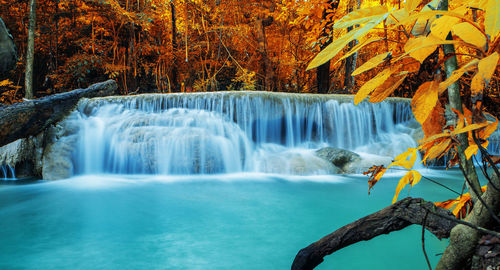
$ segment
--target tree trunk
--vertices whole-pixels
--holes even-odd
[[[345,59],[345,66],[344,89],[347,94],[348,93],[352,92],[353,89],[355,84],[355,78],[351,75],[352,73],[356,68],[358,54],[357,52]],[[348,50],[350,50],[359,42],[356,40],[352,40],[348,45]],[[351,0],[348,5],[348,13],[352,12],[354,8],[353,9],[354,4]],[[360,0],[356,0],[356,9],[359,9],[360,5]],[[353,30],[353,27],[348,27],[347,30],[348,32]]]
[[[433,203],[425,201],[422,199],[408,197],[393,204],[379,211],[364,217],[333,232],[298,252],[292,265],[292,270],[304,270],[313,269],[323,261],[323,257],[343,248],[361,241],[366,241],[378,236],[403,229],[412,224],[418,224],[423,226],[440,239],[448,237],[451,230],[456,224],[454,215],[447,210],[436,207]]]
[[[108,81],[92,85],[86,89],[79,89],[38,99],[26,101],[25,102],[3,107],[0,107],[0,140],[0,146],[7,144],[19,139],[37,135],[49,126],[59,121],[71,111],[76,105],[80,98],[87,98],[107,96],[115,94],[117,89],[116,81],[109,80]]]
[[[317,88],[318,88],[317,92],[323,94],[327,94],[329,90],[330,86],[330,60],[325,63],[317,68]],[[323,48],[320,49],[323,50]]]
[[[33,85],[33,72],[34,52],[35,38],[36,16],[36,0],[30,0],[29,5],[30,10],[29,15],[28,39],[27,44],[26,60],[25,77],[25,98],[30,99],[34,98]]]
[[[317,80],[317,92],[324,94],[328,93],[330,88],[330,61],[328,61],[317,68],[316,76]],[[331,27],[327,24],[321,34],[319,38],[327,38],[326,42],[320,46],[321,51],[328,46],[332,41],[331,36],[325,31]],[[332,10],[337,10],[340,1],[336,0],[330,0],[329,3]],[[326,20],[328,14],[325,9],[323,12],[322,17],[323,20]]]
[[[171,75],[170,81],[170,85],[169,89],[170,89],[175,92],[179,91],[178,86],[178,78],[177,80],[178,75],[176,59],[176,54],[178,46],[176,36],[177,38],[176,17],[176,13],[175,6],[173,1],[171,1],[170,4],[171,12],[172,34],[172,51],[173,57]]]
[[[267,51],[267,42],[265,30],[265,27],[271,25],[274,20],[271,16],[263,19],[259,17],[256,21],[257,33],[257,37],[259,46],[259,50],[261,57],[261,67],[263,78],[263,83],[264,89],[262,90],[269,91],[275,91],[275,74],[273,66],[271,59],[269,59]]]
[[[464,177],[468,179],[467,183],[474,205],[472,212],[467,216],[466,220],[474,225],[484,227],[488,225],[492,220],[491,214],[487,211],[486,207],[490,208],[496,216],[500,210],[500,192],[494,188],[500,186],[500,180],[498,175],[494,174],[492,176],[486,192],[482,194],[477,174],[471,159],[467,160],[463,151],[468,147],[467,133],[458,134],[458,155],[460,164],[463,170]],[[479,232],[463,225],[458,225],[452,231],[450,237],[450,243],[446,249],[439,262],[436,269],[440,270],[447,269],[458,269],[464,266],[465,262],[472,256],[480,236]],[[462,104],[460,94],[460,87],[458,81],[447,88],[450,106],[456,110],[462,112]],[[453,73],[458,67],[456,56],[453,55],[445,61],[445,71],[448,78]],[[445,55],[454,54],[455,50],[453,45],[443,45],[443,51]],[[439,5],[438,9],[443,10],[448,10],[448,0],[442,0]],[[478,199],[480,196],[487,206],[483,205]]]

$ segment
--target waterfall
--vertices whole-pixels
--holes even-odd
[[[14,179],[16,178],[15,173],[15,171],[13,167],[12,166],[3,164],[4,165],[0,165],[0,180]]]
[[[411,137],[413,116],[408,101],[404,99],[395,99],[377,104],[365,103],[354,106],[351,96],[335,95],[313,95],[255,92],[217,92],[213,93],[171,94],[151,94],[132,96],[85,99],[80,101],[76,110],[64,121],[73,128],[77,125],[75,149],[73,153],[74,174],[110,173],[131,174],[199,174],[253,172],[298,174],[325,174],[334,172],[332,165],[314,154],[314,150],[327,146],[345,149],[368,155],[392,157],[417,144]]]

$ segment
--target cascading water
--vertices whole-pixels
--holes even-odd
[[[13,179],[15,179],[16,178],[15,173],[15,171],[13,167],[12,166],[3,164],[4,165],[0,165],[0,180]]]
[[[250,172],[297,174],[325,174],[333,172],[332,165],[314,154],[314,150],[327,146],[351,150],[356,152],[391,157],[416,144],[410,135],[411,129],[406,125],[413,117],[407,100],[396,100],[375,104],[365,103],[355,106],[349,96],[310,95],[252,92],[219,92],[211,93],[148,95],[91,99],[81,100],[77,109],[64,121],[73,121],[73,125],[79,126],[77,145],[73,154],[74,174],[114,173],[137,174],[196,174]]]

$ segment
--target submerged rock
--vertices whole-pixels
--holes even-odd
[[[317,156],[325,160],[329,161],[337,167],[341,169],[341,172],[350,173],[350,170],[346,170],[350,168],[350,163],[355,163],[361,161],[360,155],[348,150],[330,147],[326,147],[320,149],[315,152]]]

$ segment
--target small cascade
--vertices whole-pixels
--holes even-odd
[[[313,95],[255,92],[217,92],[211,93],[171,94],[166,95],[154,94],[120,97],[112,97],[81,100],[77,109],[65,120],[73,127],[78,126],[73,162],[75,174],[108,173],[133,174],[201,174],[247,172],[283,173],[292,174],[322,174],[336,172],[331,164],[316,156],[313,151],[328,146],[373,155],[392,157],[402,152],[408,147],[417,145],[411,135],[413,129],[409,125],[413,118],[408,101],[404,99],[395,99],[377,104],[365,103],[354,106],[351,96],[335,95]]]
[[[3,164],[4,165],[0,165],[0,180],[5,180],[14,179],[16,178],[15,171],[15,170],[12,166]]]

